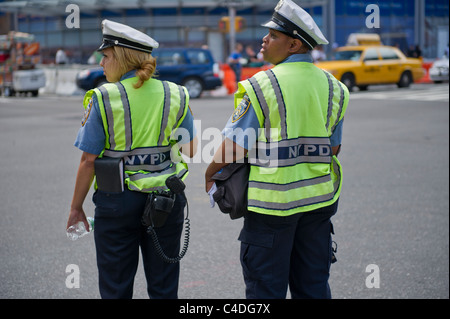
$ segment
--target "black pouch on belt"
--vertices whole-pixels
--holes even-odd
[[[220,173],[216,173],[212,178],[215,182],[218,190],[213,195],[213,199],[218,205],[220,210],[224,213],[229,215],[232,220],[245,216],[247,210],[248,198],[247,200],[248,183],[250,168],[250,164],[244,162],[242,163],[231,163],[223,168],[223,169]]]
[[[124,171],[123,162],[122,158],[102,157],[95,160],[94,164],[96,179],[98,190],[106,192],[116,193],[120,193],[124,191]]]
[[[143,216],[142,217],[142,223],[146,226],[158,227],[162,227],[165,223],[174,205],[175,195],[170,193],[164,194],[152,193],[148,195]]]

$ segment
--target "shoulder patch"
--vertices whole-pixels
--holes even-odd
[[[243,115],[248,111],[248,110],[251,104],[251,102],[247,94],[245,94],[242,99],[240,103],[236,108],[232,116],[232,123],[234,123],[244,116]]]
[[[81,125],[84,126],[88,118],[92,108],[93,102],[93,98],[91,97],[89,101],[89,103],[85,110],[82,121],[81,120]]]

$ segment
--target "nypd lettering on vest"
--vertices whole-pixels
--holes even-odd
[[[257,148],[249,152],[250,163],[257,166],[277,166],[281,167],[294,165],[304,163],[331,163],[332,149],[328,138],[299,138],[292,140],[285,140],[278,142],[263,143],[261,142],[257,143]]]
[[[329,146],[327,145],[306,145],[300,144],[300,145],[289,147],[289,153],[288,157],[290,158],[294,158],[304,156],[330,156],[331,154],[331,150]]]
[[[162,163],[171,157],[167,154],[163,153],[154,153],[156,154],[138,155],[125,156],[124,161],[125,165],[145,165],[143,164],[157,165]]]
[[[172,162],[170,155],[170,151],[166,152],[161,152],[149,154],[139,155],[129,155],[124,157],[124,164],[126,170],[131,171],[143,170],[151,172],[157,172],[165,169],[170,166]]]

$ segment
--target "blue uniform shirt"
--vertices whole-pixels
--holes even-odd
[[[228,121],[222,133],[226,137],[233,141],[240,146],[248,150],[250,150],[257,141],[244,132],[247,129],[253,129],[257,133],[260,127],[258,119],[255,112],[251,106],[248,109],[239,119],[235,120],[232,115]],[[336,146],[341,145],[343,120],[341,120],[336,126],[334,132],[330,138],[331,142],[331,146]],[[296,54],[290,56],[281,63],[302,62],[306,62],[313,63],[312,55],[308,54]],[[243,98],[246,98],[245,94]]]
[[[79,129],[77,137],[75,141],[74,146],[85,152],[98,155],[104,150],[106,137],[104,130],[100,111],[96,95],[94,94],[90,103],[85,112],[81,128]],[[195,129],[193,123],[193,116],[189,110],[180,126],[185,129],[190,133],[191,141],[195,135]],[[131,70],[122,76],[121,81],[135,76],[135,70]]]

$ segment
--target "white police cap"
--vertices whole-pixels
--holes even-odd
[[[261,26],[280,31],[294,38],[298,38],[303,42],[311,49],[320,44],[327,44],[329,43],[320,30],[310,15],[306,11],[290,0],[280,0],[275,8],[271,20]]]
[[[102,44],[97,51],[100,51],[113,46],[120,46],[124,47],[149,53],[151,53],[154,48],[159,48],[159,43],[149,36],[133,28],[126,25],[105,19],[102,22],[102,26],[103,40]]]

